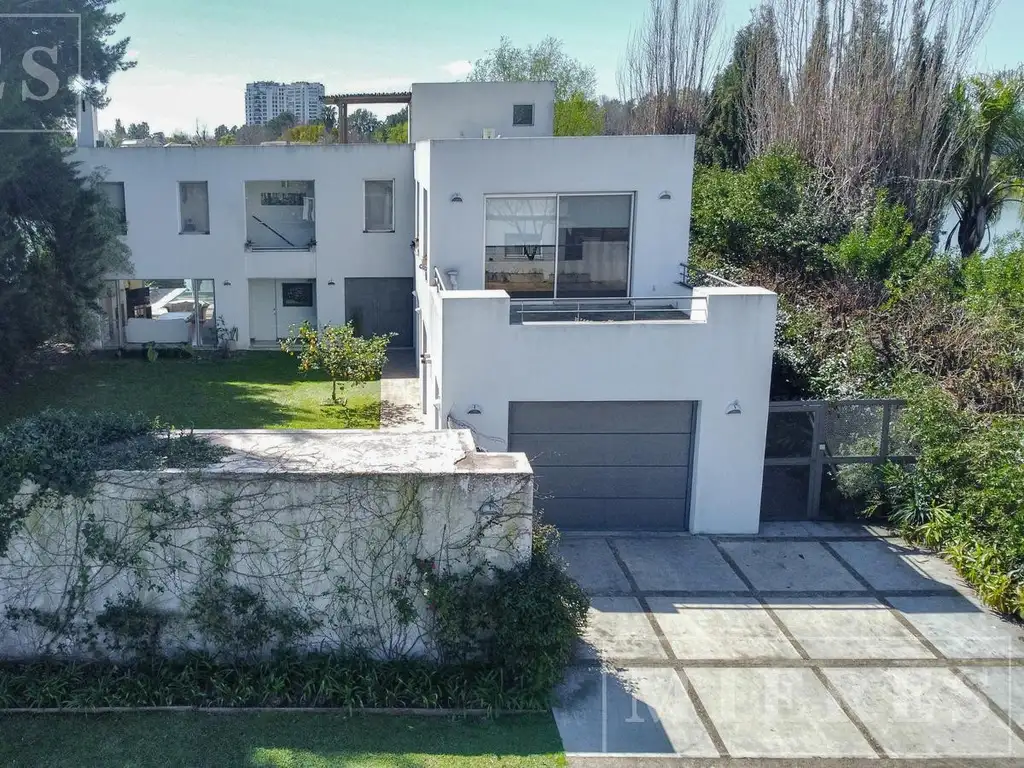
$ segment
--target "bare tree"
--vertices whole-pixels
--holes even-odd
[[[923,230],[931,224],[948,196],[946,187],[954,148],[947,122],[949,93],[970,64],[972,53],[985,32],[997,0],[766,0],[759,14],[767,32],[756,36],[756,79],[747,90],[747,140],[754,157],[780,145],[792,146],[803,158],[824,172],[837,204],[851,212],[871,202],[875,186],[889,187]]]
[[[629,42],[624,61],[618,72],[619,87],[622,101],[634,105],[631,116],[631,133],[695,133],[702,124],[708,107],[708,91],[721,62],[724,47],[721,33],[723,0],[651,0],[648,16]]]

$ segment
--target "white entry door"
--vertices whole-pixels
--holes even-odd
[[[274,341],[278,340],[276,312],[276,281],[268,279],[255,279],[249,281],[250,325],[250,338],[254,341]]]

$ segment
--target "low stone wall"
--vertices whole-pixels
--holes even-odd
[[[421,585],[424,570],[459,571],[481,565],[507,568],[530,558],[533,492],[532,470],[523,454],[478,454],[469,432],[453,431],[404,433],[260,430],[201,433],[233,451],[223,462],[197,471],[104,472],[88,499],[56,498],[32,512],[0,561],[0,656],[19,659],[49,653],[111,657],[202,649],[227,656],[261,656],[276,648],[363,650],[382,658],[429,654],[430,602]]]

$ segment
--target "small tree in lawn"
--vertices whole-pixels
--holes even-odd
[[[293,328],[290,337],[282,342],[282,349],[290,354],[299,358],[299,371],[304,372],[320,369],[332,379],[332,402],[339,403],[338,384],[360,383],[379,380],[386,360],[386,349],[395,333],[366,337],[357,336],[351,323],[339,326],[325,325],[318,330],[307,321],[297,328]]]

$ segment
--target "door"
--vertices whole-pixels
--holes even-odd
[[[695,423],[695,403],[691,401],[607,401],[599,402],[510,402],[509,429],[509,450],[527,454],[535,473],[535,507],[544,511],[545,520],[567,530],[686,530],[688,526],[692,446]]]
[[[391,343],[392,347],[412,347],[413,319],[414,311],[413,302],[414,278],[346,278],[345,283],[345,303],[347,320],[353,323],[359,335],[366,336],[388,333],[396,334]]]
[[[278,337],[276,315],[276,286],[274,280],[253,279],[249,281],[250,327],[250,341],[276,341]]]

